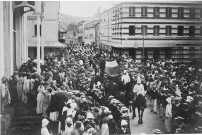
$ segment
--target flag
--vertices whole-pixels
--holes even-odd
[[[117,62],[115,61],[106,61],[105,67],[105,71],[109,76],[113,77],[118,76],[120,72],[120,68]]]

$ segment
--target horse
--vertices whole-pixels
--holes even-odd
[[[143,119],[142,121],[144,110],[146,107],[146,101],[145,97],[141,94],[139,94],[136,99],[135,104],[135,105],[138,109],[138,115],[139,117],[138,124],[143,124]]]

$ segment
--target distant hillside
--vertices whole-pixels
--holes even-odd
[[[70,23],[77,23],[83,20],[87,20],[89,18],[85,17],[76,17],[69,15],[61,13],[59,15],[60,25],[64,28],[66,29],[67,27]]]

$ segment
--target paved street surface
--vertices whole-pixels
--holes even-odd
[[[143,124],[138,124],[138,113],[137,109],[136,108],[136,113],[137,117],[134,118],[136,119],[132,119],[132,113],[129,114],[130,118],[130,123],[131,133],[134,134],[153,134],[152,130],[156,129],[160,129],[164,134],[165,132],[164,123],[161,118],[160,118],[158,114],[153,114],[155,113],[151,112],[149,108],[146,108],[144,112],[143,119]]]

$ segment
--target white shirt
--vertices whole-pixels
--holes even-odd
[[[167,104],[166,107],[166,117],[172,117],[172,105],[171,104]]]
[[[144,87],[141,83],[140,85],[136,84],[134,87],[133,92],[136,93],[138,94],[136,95],[142,94],[144,97],[145,94]]]
[[[83,60],[79,60],[79,64],[82,65],[83,65]]]
[[[51,135],[48,130],[47,127],[42,127],[41,130],[41,135]]]
[[[107,123],[103,123],[101,127],[101,135],[109,135],[109,128]]]
[[[128,74],[124,74],[121,78],[121,81],[125,84],[129,82],[130,82],[130,78]]]

